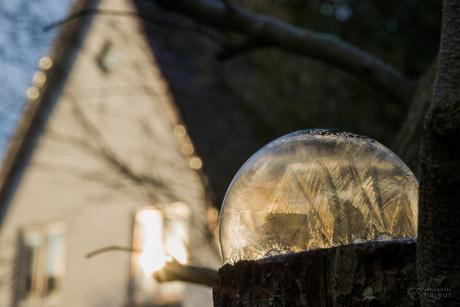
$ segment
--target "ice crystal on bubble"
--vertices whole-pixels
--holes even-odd
[[[372,139],[354,134],[323,129],[311,129],[297,132],[284,136],[268,144],[252,156],[237,173],[227,192],[222,209],[219,230],[221,252],[224,263],[233,263],[240,260],[253,260],[275,255],[346,244],[366,242],[376,240],[380,241],[416,237],[417,228],[418,183],[409,168],[389,149]]]

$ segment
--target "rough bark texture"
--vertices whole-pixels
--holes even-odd
[[[440,297],[427,295],[423,298],[422,306],[460,306],[460,188],[460,129],[459,125],[460,115],[460,1],[444,0],[443,21],[437,78],[436,80],[432,105],[426,119],[422,142],[420,162],[419,226],[419,246],[417,258],[419,284],[421,291],[431,294],[435,292],[449,294]]]
[[[239,306],[419,306],[418,295],[414,295],[416,287],[416,243],[412,240],[401,240],[384,243],[380,242],[343,246],[327,249],[322,249],[268,258],[256,261],[241,261],[233,265],[227,264],[220,269],[213,290],[214,307]]]

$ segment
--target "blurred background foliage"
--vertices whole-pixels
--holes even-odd
[[[236,172],[250,156],[267,143],[283,135],[299,130],[313,128],[333,128],[369,136],[391,148],[407,114],[408,106],[400,106],[354,77],[330,67],[324,63],[271,48],[254,50],[223,62],[216,60],[216,54],[221,48],[208,39],[197,34],[162,28],[161,32],[150,28],[150,41],[160,66],[167,67],[163,71],[195,145],[197,153],[203,158],[203,171],[215,196],[214,203],[219,209],[229,184]],[[386,0],[236,0],[232,1],[254,12],[273,16],[294,25],[318,32],[334,35],[378,57],[401,71],[407,77],[416,81],[433,61],[438,52],[441,20],[442,0]],[[238,40],[237,34],[228,39]],[[148,28],[158,27],[147,23]],[[173,15],[166,18],[181,18]]]
[[[414,79],[420,76],[435,56],[439,45],[441,19],[442,1],[436,0],[417,1],[413,0],[398,1],[394,0],[377,0],[373,1],[347,0],[326,1],[318,0],[303,1],[299,0],[274,1],[285,10],[287,15],[291,17],[288,21],[297,26],[320,32],[333,34],[354,45],[375,55],[399,69],[408,77]]]
[[[274,50],[253,51],[248,58],[264,73],[253,77],[254,89],[270,96],[281,97],[275,104],[266,107],[277,108],[278,126],[285,131],[292,131],[308,127],[330,127],[368,135],[391,147],[394,138],[404,120],[407,111],[353,77],[330,68],[325,64],[301,59],[297,56]],[[280,1],[244,0],[240,4],[255,12],[274,16],[294,25],[311,30],[334,35],[378,57],[401,71],[407,77],[414,80],[419,78],[436,56],[438,50],[441,19],[442,1],[412,1],[376,0],[378,1],[342,0],[329,1],[317,0],[284,0]],[[266,93],[263,85],[269,82],[273,84],[270,90],[277,93]]]

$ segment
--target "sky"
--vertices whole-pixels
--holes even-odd
[[[6,148],[26,102],[26,93],[31,84],[33,75],[38,69],[38,62],[49,50],[58,29],[46,32],[43,28],[55,22],[65,18],[70,8],[72,0],[0,0],[0,160],[4,156]]]

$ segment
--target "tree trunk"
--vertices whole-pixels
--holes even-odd
[[[460,306],[460,167],[460,131],[459,127],[460,107],[460,1],[444,0],[443,19],[438,69],[432,105],[426,119],[422,140],[420,163],[419,222],[419,245],[417,257],[419,286],[420,290],[428,294],[436,293],[439,295],[425,295],[422,299],[422,306]]]
[[[384,243],[378,242],[343,246],[327,249],[320,249],[304,252],[268,258],[256,261],[240,261],[233,266],[228,264],[224,266],[219,270],[217,279],[214,285],[213,296],[215,307],[239,306],[419,306],[419,297],[416,288],[416,243],[412,240],[401,240]]]

